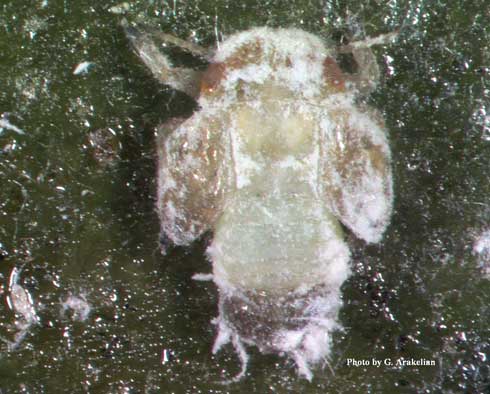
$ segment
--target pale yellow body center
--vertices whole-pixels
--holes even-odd
[[[320,283],[329,283],[338,286],[345,278],[343,274],[341,279],[335,272],[345,273],[349,252],[343,241],[342,231],[338,222],[319,199],[317,192],[312,186],[315,182],[317,150],[316,121],[304,105],[299,105],[288,100],[293,94],[286,88],[270,84],[253,86],[252,92],[256,100],[241,101],[235,106],[233,114],[238,147],[239,160],[256,163],[256,172],[246,174],[252,181],[245,186],[234,190],[229,197],[223,214],[217,223],[212,250],[215,275],[233,285],[243,288],[278,292],[291,291],[305,286],[309,288]]]

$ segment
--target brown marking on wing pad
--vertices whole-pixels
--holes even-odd
[[[174,207],[179,214],[175,215],[171,214],[170,220],[174,220],[173,229],[177,236],[177,240],[184,239],[184,233],[201,233],[214,225],[221,212],[224,201],[223,197],[225,192],[219,181],[226,171],[220,164],[223,162],[224,148],[220,140],[220,133],[215,130],[222,130],[222,124],[217,120],[208,118],[198,130],[199,136],[194,144],[190,146],[182,140],[167,151],[163,142],[159,149],[159,166],[167,169],[169,177],[173,179],[181,185],[179,189],[172,187],[165,192],[158,204],[160,217],[165,227],[165,221],[169,220],[166,210],[169,205]],[[181,170],[173,164],[185,162],[206,163],[205,165],[194,166],[193,170],[183,178]],[[159,135],[164,135],[166,130],[167,123],[160,130]],[[180,118],[176,123],[183,123]],[[186,191],[183,195],[180,190]]]
[[[373,144],[368,138],[364,137],[361,140],[361,145],[364,150],[368,153],[371,163],[377,172],[381,173],[385,173],[387,168],[388,168],[385,155],[383,151],[381,146]]]
[[[238,48],[235,52],[226,59],[226,65],[231,69],[238,69],[242,68],[246,65],[251,64],[258,64],[262,62],[263,58],[263,50],[262,45],[260,41],[255,41],[243,45]]]
[[[355,185],[362,181],[365,171],[365,165],[371,165],[374,170],[381,178],[385,179],[389,174],[389,169],[388,158],[382,146],[373,143],[367,135],[360,136],[358,131],[347,122],[348,114],[342,110],[338,110],[331,113],[332,118],[337,125],[338,131],[342,136],[340,141],[334,140],[330,148],[331,160],[332,166],[342,179],[347,180]],[[341,215],[346,215],[346,208],[343,202],[345,197],[344,193],[348,192],[327,177],[324,181],[330,189],[329,194],[331,199],[336,202],[336,208]],[[390,187],[389,183],[385,183],[383,189],[384,194],[388,199],[390,195]],[[361,202],[356,208],[360,212],[365,208]],[[371,225],[376,227],[383,224],[373,222]]]
[[[354,128],[350,127],[347,121],[348,115],[342,111],[336,111],[331,113],[332,118],[336,123],[343,140],[342,147],[340,141],[334,141],[330,149],[333,155],[334,160],[333,164],[342,178],[347,179],[361,179],[364,171],[364,167],[368,161],[378,173],[385,175],[388,168],[387,158],[382,146],[374,144],[367,136],[358,136],[358,131]]]

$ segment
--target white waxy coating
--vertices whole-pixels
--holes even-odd
[[[325,57],[331,55],[332,51],[326,48],[320,38],[298,29],[282,29],[256,28],[230,37],[222,44],[215,56],[214,62],[225,63],[236,56],[236,51],[251,45],[251,50],[247,52],[242,60],[248,62],[241,67],[234,69],[227,74],[224,85],[228,92],[239,82],[263,84],[271,80],[275,81],[278,85],[288,87],[298,95],[309,99],[322,94],[323,84],[323,62]]]

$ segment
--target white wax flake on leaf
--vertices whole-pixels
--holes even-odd
[[[486,230],[478,236],[474,243],[473,248],[473,252],[476,254],[489,254],[490,256],[490,230]]]
[[[490,279],[490,230],[486,230],[479,235],[475,240],[473,244],[473,253],[477,258],[481,269],[482,269],[483,273],[487,279]]]
[[[88,73],[90,68],[92,68],[95,64],[92,62],[87,61],[83,61],[76,66],[73,71],[73,75],[77,75],[86,74]]]
[[[66,313],[67,311],[71,311],[73,320],[78,321],[82,321],[80,322],[86,321],[89,316],[91,311],[91,307],[86,298],[86,295],[82,294],[77,295],[69,294],[69,296],[63,301],[62,305],[62,314]]]
[[[23,287],[17,284],[13,284],[10,288],[10,298],[13,310],[29,325],[40,322],[36,312],[31,294]]]
[[[195,273],[192,277],[193,280],[198,281],[212,281],[213,279],[213,274]]]
[[[18,347],[29,331],[32,325],[40,323],[40,319],[37,313],[35,303],[31,294],[20,283],[20,276],[22,272],[21,268],[14,267],[11,272],[9,280],[9,293],[7,298],[7,302],[12,311],[16,314],[15,326],[17,329],[14,342],[9,342],[9,348],[13,350]]]
[[[25,133],[23,130],[16,126],[10,123],[7,119],[3,118],[0,118],[0,134],[2,133],[4,129],[9,130],[11,130],[17,133],[17,134],[24,135]]]
[[[131,6],[129,2],[124,2],[119,4],[118,4],[109,8],[109,12],[113,13],[114,14],[124,14],[128,12],[131,8]]]

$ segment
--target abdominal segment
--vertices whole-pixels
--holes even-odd
[[[295,191],[288,185],[279,185],[271,179],[268,187],[256,188],[252,186],[239,190],[227,204],[221,217],[217,223],[213,242],[207,251],[213,263],[213,278],[220,291],[219,330],[230,333],[229,341],[234,344],[243,343],[256,345],[262,352],[274,352],[288,355],[295,360],[300,374],[311,380],[311,366],[327,357],[330,351],[331,333],[338,328],[337,315],[341,305],[341,286],[350,274],[349,259],[350,254],[337,221],[329,211],[323,207],[307,185],[296,185]]]
[[[330,212],[321,205],[306,185],[303,189],[292,190],[286,186],[282,187],[269,178],[269,187],[254,188],[255,185],[239,190],[228,202],[216,226],[213,241],[209,249],[216,280],[235,288],[265,290],[283,294],[305,288],[311,288],[320,283],[336,289],[347,278],[349,253],[343,239],[342,231],[337,221]]]

